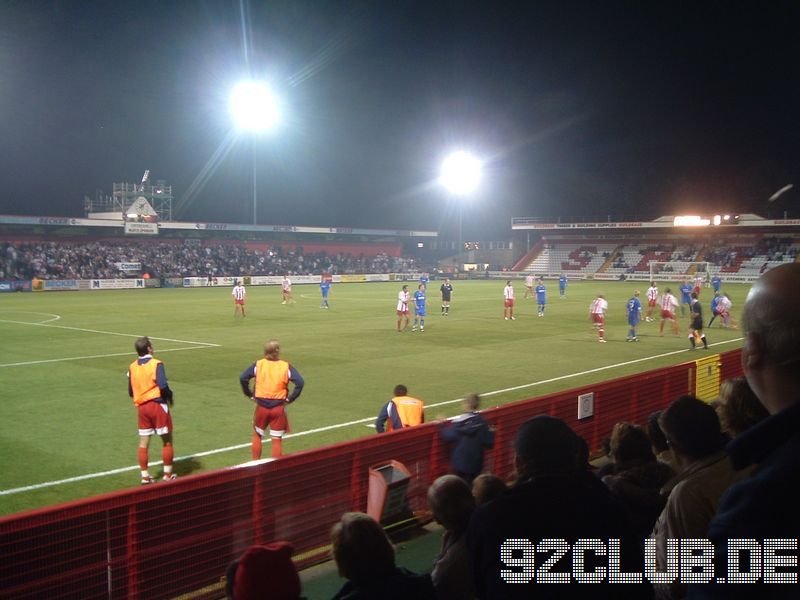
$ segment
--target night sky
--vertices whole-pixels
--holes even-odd
[[[138,181],[145,169],[172,184],[182,209],[179,219],[246,223],[252,220],[253,149],[257,163],[260,223],[453,230],[458,209],[436,182],[440,162],[451,148],[470,149],[486,161],[484,182],[462,207],[466,237],[507,239],[511,216],[657,215],[733,211],[797,215],[800,155],[800,2],[632,2],[303,1],[60,1],[2,0],[0,8],[0,213],[82,216],[82,197],[117,181]],[[257,137],[233,134],[227,99],[233,85],[250,74],[265,78],[281,99],[285,118],[279,129]],[[789,182],[797,186],[773,205],[766,198]]]

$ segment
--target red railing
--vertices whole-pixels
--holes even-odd
[[[299,568],[327,557],[330,528],[345,511],[366,510],[368,468],[395,459],[405,464],[412,473],[408,494],[412,511],[426,512],[426,490],[433,480],[448,470],[448,450],[440,440],[437,424],[430,423],[416,428],[374,436],[289,455],[279,460],[254,466],[227,469],[182,478],[172,483],[122,491],[0,519],[0,598],[98,599],[103,598],[165,598],[186,594],[211,597],[219,597],[219,581],[228,563],[250,545],[280,539],[291,540],[298,553],[295,558]],[[519,425],[532,416],[545,413],[562,418],[596,450],[620,419],[644,423],[648,415],[681,395],[694,392],[696,365],[690,362],[484,410],[484,414],[497,430],[495,448],[486,454],[486,468],[507,479],[513,475],[512,442]],[[738,350],[720,355],[719,366],[722,380],[741,374]],[[577,396],[594,393],[594,417],[577,420]]]

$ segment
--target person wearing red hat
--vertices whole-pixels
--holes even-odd
[[[229,600],[301,600],[301,584],[297,570],[292,560],[293,548],[289,542],[279,541],[264,545],[253,546],[243,553],[241,557],[231,563],[226,574],[226,595]]]

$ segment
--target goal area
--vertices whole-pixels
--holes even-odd
[[[677,280],[687,278],[694,278],[699,275],[703,277],[704,283],[708,284],[715,271],[714,266],[708,262],[678,261],[649,261],[650,276],[650,280]]]

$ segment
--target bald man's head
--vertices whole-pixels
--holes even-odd
[[[791,263],[770,270],[755,283],[747,297],[742,321],[745,332],[745,340],[741,357],[743,369],[748,382],[761,403],[771,415],[781,412],[797,400],[796,391],[800,382],[800,263]]]
[[[797,368],[800,364],[800,263],[790,263],[770,270],[755,283],[749,293],[745,304],[742,322],[747,338],[746,344],[757,344],[760,352],[759,358],[767,364],[796,374],[800,373]]]
[[[463,479],[454,475],[445,475],[437,479],[428,490],[428,501],[435,520],[441,524],[447,531],[462,531],[466,529],[475,506],[475,502],[470,488]]]

